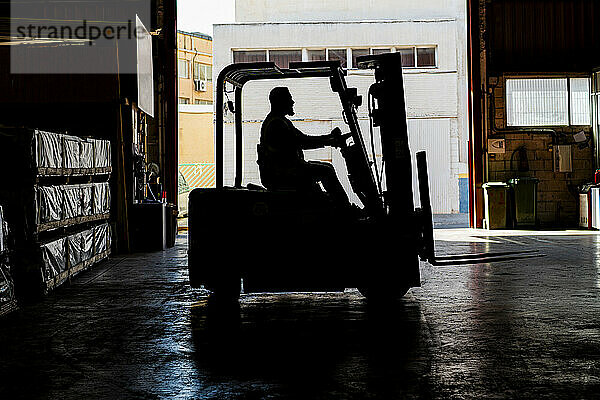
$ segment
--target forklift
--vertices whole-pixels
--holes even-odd
[[[216,84],[215,147],[216,188],[197,188],[190,193],[188,209],[188,266],[191,287],[209,289],[216,298],[238,300],[240,293],[275,292],[335,292],[354,287],[370,301],[394,301],[404,296],[411,288],[420,286],[419,259],[438,265],[481,262],[504,259],[518,252],[440,257],[435,256],[426,154],[422,152],[416,153],[421,207],[416,210],[413,199],[411,152],[409,148],[401,57],[398,53],[358,57],[358,68],[373,70],[375,80],[368,92],[370,126],[379,128],[383,162],[381,172],[369,157],[357,116],[362,100],[356,88],[347,87],[346,74],[339,61],[296,62],[283,69],[270,62],[230,64],[220,72]],[[327,77],[331,90],[338,94],[348,132],[343,134],[345,142],[340,148],[347,169],[350,186],[362,204],[360,213],[350,215],[337,209],[325,191],[269,190],[258,184],[242,185],[243,152],[242,91],[246,83],[259,80],[297,79]],[[233,186],[224,186],[224,95],[228,84],[234,87],[234,102],[226,103],[235,115],[235,173]]]

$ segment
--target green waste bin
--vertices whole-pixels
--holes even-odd
[[[503,182],[489,182],[482,185],[484,190],[485,210],[485,216],[484,227],[487,229],[503,229],[507,228],[508,217],[507,217],[509,201],[509,185]]]
[[[512,219],[515,227],[534,227],[537,223],[537,187],[539,182],[538,178],[526,177],[510,179],[508,182],[511,188],[512,197],[511,198]]]

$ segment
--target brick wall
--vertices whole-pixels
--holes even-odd
[[[537,205],[538,220],[541,227],[577,227],[579,208],[578,187],[593,180],[594,169],[593,162],[593,152],[590,145],[579,146],[573,142],[572,134],[584,130],[589,139],[592,129],[577,127],[552,128],[556,134],[533,129],[518,131],[508,131],[506,126],[504,84],[503,78],[492,78],[488,81],[493,94],[489,99],[491,117],[488,132],[488,138],[505,138],[506,152],[502,154],[488,154],[488,182],[504,182],[515,177],[534,177],[539,179]],[[552,144],[572,144],[573,171],[569,173],[554,172]],[[517,150],[522,146],[526,149],[528,171],[519,171],[519,154]]]

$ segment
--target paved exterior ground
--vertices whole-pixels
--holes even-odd
[[[163,252],[117,257],[78,276],[72,284],[0,321],[0,399],[403,399],[407,398],[456,399],[540,398],[583,399],[600,398],[600,235],[588,231],[525,232],[509,231],[493,232],[460,228],[435,231],[438,254],[535,249],[546,256],[487,264],[436,267],[421,262],[422,287],[412,289],[399,303],[380,308],[370,306],[355,289],[340,293],[302,294],[244,294],[238,305],[219,307],[209,302],[206,291],[189,289],[186,262],[186,235],[178,236],[176,247]]]

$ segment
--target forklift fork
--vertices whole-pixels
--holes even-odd
[[[434,266],[461,265],[505,261],[545,256],[536,250],[511,251],[499,252],[464,254],[441,256],[436,256],[433,231],[433,218],[430,198],[428,173],[426,153],[422,151],[416,154],[417,163],[418,179],[421,207],[416,210],[421,229],[419,257],[424,261],[427,261]]]

